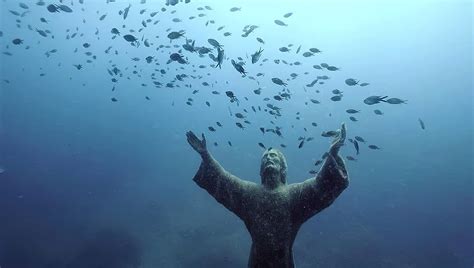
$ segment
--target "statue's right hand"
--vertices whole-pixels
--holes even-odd
[[[207,152],[206,144],[206,140],[204,134],[202,134],[202,140],[199,139],[192,131],[188,131],[186,134],[188,142],[195,151],[202,155],[203,153]]]
[[[334,157],[338,154],[340,147],[342,147],[344,144],[346,137],[346,130],[345,123],[342,123],[341,126],[340,131],[339,129],[338,134],[333,141],[330,147],[329,153]]]

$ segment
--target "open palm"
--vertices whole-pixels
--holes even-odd
[[[207,151],[206,144],[206,140],[204,134],[202,134],[202,140],[199,139],[192,131],[188,131],[186,134],[188,143],[189,143],[194,150],[200,154],[202,154],[206,152]]]

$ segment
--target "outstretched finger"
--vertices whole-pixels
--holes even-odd
[[[193,143],[193,144],[199,141],[199,140],[196,136],[192,131],[190,131],[188,133],[187,132],[188,142]]]
[[[202,135],[202,140],[203,138],[202,143],[203,145],[205,149],[206,147],[206,140],[203,132]]]
[[[341,136],[340,138],[341,142],[344,142],[346,137],[346,130],[345,123],[342,123],[341,126]]]
[[[194,141],[192,135],[189,133],[185,134],[187,135],[187,139],[188,143],[192,145]]]

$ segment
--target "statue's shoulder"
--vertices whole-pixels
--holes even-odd
[[[261,185],[260,185],[256,183],[251,181],[245,180],[240,179],[240,184],[242,188],[244,188],[245,191],[251,193],[249,192],[254,192],[259,190]]]
[[[288,192],[295,191],[295,190],[300,188],[304,183],[305,182],[296,182],[298,183],[294,183],[288,184],[286,185],[285,188]]]

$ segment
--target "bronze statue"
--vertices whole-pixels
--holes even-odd
[[[348,185],[348,176],[343,159],[338,154],[339,149],[344,143],[346,136],[345,124],[342,124],[341,128],[331,145],[325,161],[315,178],[309,179],[301,183],[286,184],[287,165],[283,154],[275,149],[268,149],[263,154],[260,167],[261,185],[241,179],[227,172],[211,155],[207,149],[204,133],[201,140],[191,131],[187,132],[187,139],[192,148],[201,155],[202,161],[199,169],[193,179],[199,186],[203,188],[219,202],[243,220],[251,236],[252,243],[248,266],[252,268],[281,267],[289,268],[294,266],[292,250],[293,243],[299,229],[304,222],[331,204],[342,192]]]

